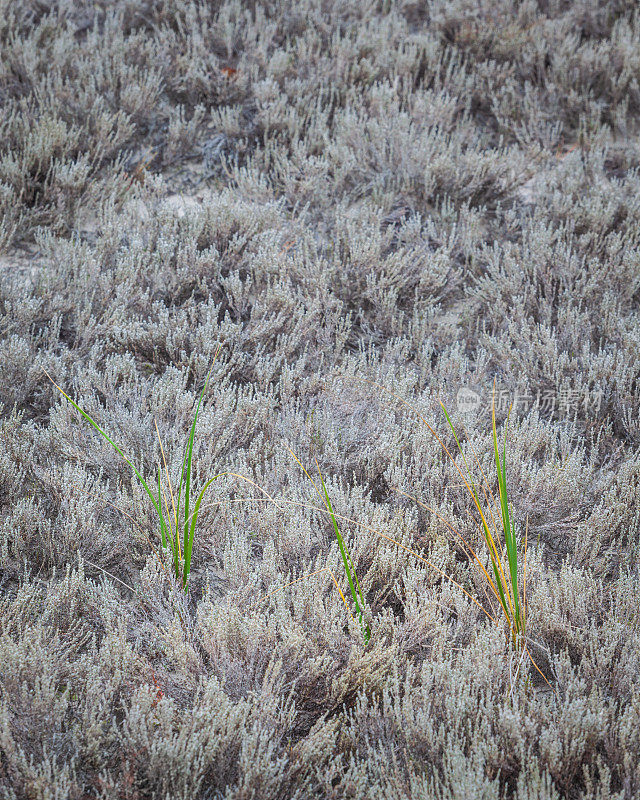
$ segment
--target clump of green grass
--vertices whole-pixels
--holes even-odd
[[[485,579],[487,588],[498,602],[500,613],[496,616],[485,608],[482,604],[448,576],[442,575],[457,586],[481,609],[489,619],[498,624],[501,615],[506,623],[508,640],[514,649],[528,656],[534,667],[548,684],[547,678],[537,665],[528,648],[526,609],[526,565],[527,537],[526,528],[523,545],[518,545],[506,478],[506,457],[507,427],[511,409],[505,423],[504,439],[500,449],[497,431],[495,412],[495,386],[492,404],[492,441],[497,481],[497,498],[493,491],[474,451],[473,457],[482,477],[481,481],[475,480],[451,418],[442,401],[440,404],[464,465],[464,470],[460,467],[442,439],[433,428],[415,408],[397,395],[379,384],[374,385],[392,395],[404,405],[416,413],[439,443],[461,477],[475,507],[489,556],[489,569],[470,544],[448,521],[434,509],[404,491],[395,490],[413,500],[440,519],[458,538]]]
[[[336,537],[340,550],[347,579],[359,622],[363,635],[365,645],[367,645],[371,636],[370,627],[364,622],[364,599],[352,560],[347,550],[336,519],[327,489],[318,466],[319,474],[323,492],[323,499],[332,521]]]
[[[101,435],[116,451],[132,469],[151,501],[157,514],[161,545],[164,552],[170,549],[175,577],[182,585],[183,589],[187,591],[191,567],[193,548],[201,503],[208,488],[216,479],[227,473],[222,473],[207,480],[199,493],[195,495],[192,485],[193,469],[193,450],[196,425],[203,397],[207,388],[213,367],[212,364],[199,397],[189,435],[186,444],[178,486],[175,491],[171,481],[163,446],[156,423],[154,422],[162,456],[162,463],[158,465],[157,476],[157,493],[155,494],[141,473],[123,451],[86,411],[82,408],[46,373],[53,384],[70,403]],[[164,465],[164,482],[162,475]]]
[[[322,491],[302,464],[293,451],[287,448],[311,482],[325,505],[325,509],[321,509],[311,505],[294,501],[281,500],[277,502],[311,508],[318,511],[327,513],[331,519],[341,555],[344,568],[357,619],[361,629],[365,646],[369,643],[371,636],[370,628],[364,617],[365,602],[352,559],[345,545],[337,520],[346,518],[335,515],[330,497],[317,461],[316,463]],[[328,571],[351,617],[355,620],[338,581],[330,568],[326,567],[289,583],[277,590],[266,595],[264,599],[292,585],[322,572]]]
[[[487,587],[498,602],[501,613],[507,624],[511,642],[517,649],[526,649],[526,530],[522,555],[522,591],[520,591],[520,556],[506,480],[506,455],[507,427],[510,411],[506,421],[501,456],[495,416],[495,402],[492,402],[492,440],[497,479],[498,497],[493,491],[474,451],[473,458],[483,479],[476,482],[450,416],[442,401],[440,404],[464,465],[463,471],[442,439],[434,429],[415,408],[400,397],[386,388],[376,384],[380,388],[392,395],[408,408],[415,412],[436,439],[460,476],[473,502],[488,551],[490,564],[489,570],[470,544],[451,523],[434,509],[406,492],[396,489],[401,494],[413,500],[443,522],[457,537],[485,579]],[[484,611],[490,619],[497,622],[496,617]]]
[[[444,405],[440,403],[465,466],[465,473],[454,463],[460,474],[478,512],[484,538],[489,554],[492,575],[487,571],[475,552],[467,542],[463,540],[468,550],[480,568],[493,594],[498,601],[503,615],[507,623],[512,644],[520,650],[525,646],[526,628],[525,604],[526,578],[526,530],[523,550],[522,593],[519,584],[519,550],[511,511],[506,479],[506,447],[509,412],[505,426],[501,458],[495,418],[495,401],[492,405],[492,436],[498,488],[497,500],[488,485],[483,472],[484,484],[476,484],[451,419]],[[499,511],[493,507],[495,501],[499,506]],[[445,446],[446,453],[453,459]],[[473,455],[479,467],[479,460]]]

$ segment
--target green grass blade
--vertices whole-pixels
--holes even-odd
[[[346,554],[349,561],[350,568],[352,572],[355,582],[357,591],[361,602],[363,608],[364,606],[364,600],[362,592],[357,576],[354,565],[349,552],[345,550]]]
[[[322,476],[320,473],[320,479],[324,494],[325,503],[331,517],[342,558],[351,594],[363,631],[365,642],[366,645],[370,638],[370,631],[369,626],[365,626],[363,620],[363,612],[364,602],[355,571],[354,569],[352,578],[352,573],[353,563],[347,551],[337,523],[330,499]],[[356,591],[354,583],[354,576],[359,591]],[[360,603],[358,597],[358,592],[360,593]]]
[[[167,538],[164,519],[161,508],[161,504],[159,501],[160,512],[159,510],[159,515],[161,534],[162,547],[166,550],[167,544]],[[161,499],[161,481],[160,468],[158,471],[158,498]]]
[[[217,349],[204,386],[200,396],[194,420],[183,458],[177,495],[177,500],[176,517],[178,520],[180,507],[181,493],[185,471],[185,466],[188,454],[189,454],[189,441],[192,441],[192,437],[195,430],[195,425],[201,401],[208,384],[210,376],[220,351],[220,345]],[[188,512],[185,515],[185,524],[189,517]],[[188,492],[186,492],[187,498],[188,496]]]
[[[508,416],[505,425],[505,439],[504,437],[502,460],[500,456],[494,410],[493,415],[493,440],[494,454],[498,479],[502,520],[509,567],[509,573],[513,602],[513,625],[516,632],[520,630],[521,625],[518,586],[518,562],[517,545],[515,537],[515,532],[512,527],[509,509],[507,485],[506,480],[506,443]]]
[[[467,461],[466,457],[458,439],[455,429],[448,413],[443,403],[440,402],[442,409],[455,440],[456,444],[464,462],[470,488],[477,505],[479,501],[477,493],[472,474]]]
[[[499,595],[500,602],[507,618],[510,619],[511,615],[510,608],[506,597],[504,591],[503,583],[498,566],[492,554],[491,559],[492,567],[496,581],[496,585]]]
[[[46,373],[53,384],[81,415],[95,428],[133,470],[152,502],[159,516],[162,517],[161,504],[160,495],[157,501],[144,478],[127,456],[122,451],[119,447],[97,423],[68,395],[52,380],[50,376]]]
[[[176,579],[179,579],[180,571],[180,556],[177,545],[177,531],[175,535],[171,525],[170,516],[168,513],[167,521],[165,521],[162,509],[161,469],[158,470],[158,482],[159,512],[159,517],[162,541],[164,550],[169,544],[172,554],[173,566]]]
[[[340,532],[335,517],[326,487],[321,476],[321,483],[324,491],[325,501],[330,514],[341,553],[351,593],[358,612],[360,612],[358,598],[352,578],[349,563],[349,558]]]
[[[191,521],[189,535],[184,550],[183,584],[184,588],[187,588],[190,569],[192,549],[200,506],[205,493],[211,483],[222,476],[222,474],[215,476],[207,481],[200,493],[196,501]]]
[[[180,506],[182,487],[188,447],[188,440],[185,449],[180,474],[180,479],[177,491],[176,512],[176,523],[179,518],[180,512]]]
[[[208,374],[199,398],[189,436],[187,448],[185,455],[186,463],[186,468],[183,463],[183,467],[178,492],[178,504],[180,496],[183,477],[185,481],[184,504],[184,548],[186,548],[189,535],[189,509],[192,461],[192,455],[194,440],[195,430],[201,404],[204,394],[207,388],[213,367],[213,364]]]
[[[484,538],[489,552],[492,567],[496,582],[496,588],[498,592],[500,602],[508,619],[512,618],[511,617],[510,607],[505,593],[499,554],[493,537],[487,523],[485,516],[481,510],[480,498],[475,485],[472,474],[456,433],[451,419],[442,401],[440,404],[457,445],[458,449],[462,456],[467,473],[468,489],[480,514]],[[498,476],[500,482],[500,472]]]

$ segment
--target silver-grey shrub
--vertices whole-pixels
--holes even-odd
[[[120,0],[116,3],[0,1],[0,796],[8,798],[415,798],[633,799],[640,791],[638,595],[640,360],[638,15],[635,2],[470,2],[466,0],[269,3]],[[416,413],[375,387],[380,383],[403,398],[454,446],[436,401],[445,402],[465,449],[491,474],[490,401],[495,380],[499,431],[513,399],[507,447],[509,490],[518,531],[526,530],[529,649],[552,687],[505,645],[504,635],[442,572],[483,603],[483,583],[461,544],[438,518],[399,493],[408,492],[443,516],[483,555],[482,538],[458,475]],[[178,474],[193,406],[218,346],[221,350],[200,415],[194,457],[196,485],[224,469],[258,483],[276,502],[239,477],[225,476],[202,509],[188,596],[168,577],[147,498],[119,456],[57,395],[43,368],[118,442],[150,481],[161,458],[153,433],[157,421],[172,477]],[[361,524],[340,524],[365,598],[372,639],[366,648],[332,584],[342,564],[333,529],[288,447],[309,470],[317,457],[336,513]],[[476,411],[457,407],[459,389],[478,393]],[[429,560],[437,570],[376,534],[376,529]]]

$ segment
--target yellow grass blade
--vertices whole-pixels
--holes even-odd
[[[502,586],[507,585],[506,577],[503,568],[501,559],[484,513],[477,499],[473,490],[465,476],[441,438],[420,412],[410,403],[391,390],[378,383],[366,379],[354,378],[354,380],[363,382],[374,386],[391,395],[403,405],[413,411],[424,424],[438,442],[452,463],[462,479],[465,486],[469,492],[480,517],[486,536],[489,549],[493,552],[500,575]],[[513,610],[511,601],[509,600],[510,609]]]
[[[285,444],[286,448],[296,461],[311,482],[319,496],[322,497],[322,494],[311,476],[298,458],[292,450]],[[316,464],[317,466],[317,459]]]
[[[366,531],[374,534],[407,552],[419,561],[426,564],[453,585],[460,589],[467,598],[478,607],[487,618],[496,623],[496,619],[459,583],[430,561],[422,556],[414,550],[380,531],[357,520],[334,513],[336,519],[359,527]],[[225,473],[242,479],[254,486],[265,494],[267,498],[245,498],[234,500],[228,500],[218,501],[212,504],[208,504],[203,508],[211,508],[228,503],[247,502],[272,502],[280,508],[280,504],[310,509],[322,514],[331,515],[326,509],[301,501],[282,499],[275,500],[264,489],[247,477],[236,473]]]
[[[479,484],[483,490],[491,516],[493,523],[494,529],[498,529],[493,511],[492,503],[496,503],[495,495],[485,474],[480,461],[463,424],[462,429],[467,437],[468,444],[472,451],[474,460],[478,467],[484,481]],[[491,497],[490,501],[487,493],[487,489]]]
[[[325,567],[318,570],[293,581],[269,593],[261,598],[261,602],[291,586],[323,572],[328,571],[330,574],[334,584],[346,608],[354,623],[356,623],[355,618],[351,612],[345,597],[333,572],[329,567]]]
[[[528,525],[528,516],[527,518],[525,528],[524,558],[523,569],[523,589],[522,606],[523,628],[526,632],[526,575],[527,553]]]
[[[159,443],[164,464],[167,481],[169,487],[172,503],[174,513],[175,529],[177,532],[178,524],[177,515],[175,503],[174,498],[174,494],[168,470],[166,459],[157,424],[157,422],[154,418],[154,423]]]
[[[476,553],[467,541],[449,522],[446,518],[441,515],[434,509],[413,496],[401,490],[394,488],[394,491],[412,500],[426,510],[433,514],[449,528],[460,540],[468,550],[476,561],[480,569],[490,585],[492,590],[496,596],[499,601],[500,596],[491,576],[488,573]]]

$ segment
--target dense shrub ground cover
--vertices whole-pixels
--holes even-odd
[[[640,795],[639,551],[640,523],[640,21],[635,0],[332,0],[192,2],[188,0],[0,0],[0,797],[17,798],[248,798],[631,799]],[[470,467],[497,492],[491,421],[493,382],[499,438],[510,407],[506,478],[521,567],[526,530],[526,628],[529,648],[548,684],[485,611],[499,612],[465,540],[490,570],[489,554],[467,487],[420,416],[439,433],[460,468],[464,463],[438,401],[446,406]],[[193,491],[219,472],[201,504],[187,593],[161,548],[157,511],[130,467],[54,387],[53,380],[115,440],[152,488],[161,475],[177,485],[195,406],[218,349],[193,440]],[[335,520],[363,596],[364,640],[347,582]],[[316,459],[336,518],[332,519],[300,465],[317,481]]]

